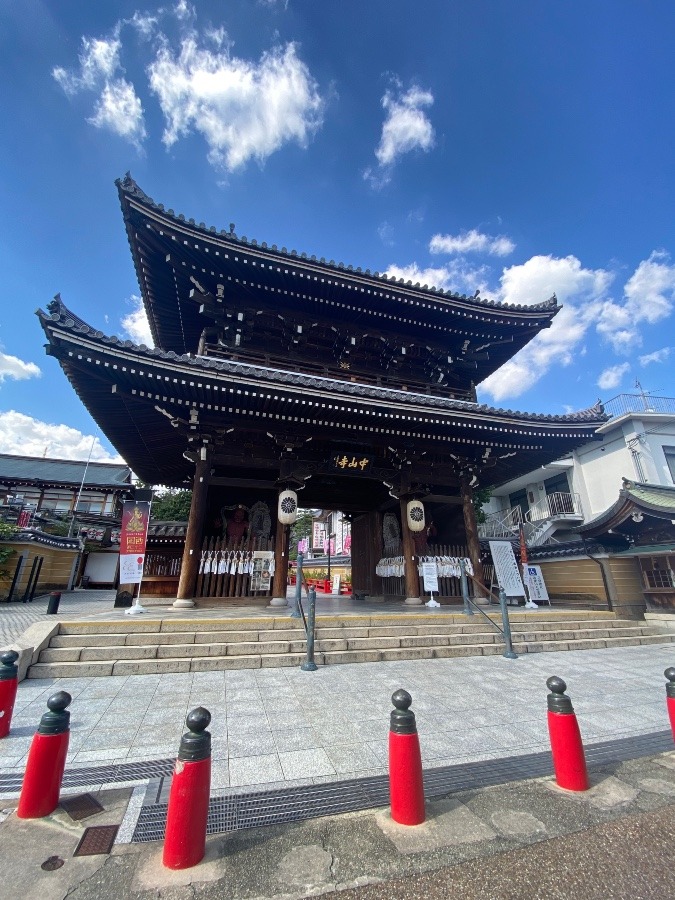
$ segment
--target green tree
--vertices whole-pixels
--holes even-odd
[[[0,543],[0,578],[4,579],[9,576],[9,572],[4,566],[15,553],[11,545]],[[16,527],[0,521],[0,542],[14,535],[17,531]]]
[[[477,523],[480,524],[486,521],[486,516],[482,508],[490,499],[492,495],[492,489],[488,487],[482,487],[474,490],[472,500],[475,510]]]
[[[192,494],[191,490],[170,488],[154,491],[151,512],[151,519],[158,521],[186,521],[189,516]]]
[[[289,560],[297,560],[297,551],[298,541],[311,535],[313,519],[311,512],[306,510],[299,510],[298,520],[291,526],[289,556]]]

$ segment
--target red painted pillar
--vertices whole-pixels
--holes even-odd
[[[11,721],[18,685],[18,669],[16,664],[19,654],[14,651],[5,651],[0,656],[0,739],[5,737],[10,733]]]
[[[197,865],[205,855],[207,822],[210,794],[211,764],[211,734],[206,730],[211,720],[211,713],[201,706],[188,713],[186,724],[189,731],[182,737],[171,786],[169,798],[163,855],[163,866],[172,869],[183,869]]]
[[[577,720],[570,698],[564,694],[567,687],[563,679],[553,675],[545,682],[550,691],[547,698],[548,708],[548,725],[556,782],[560,787],[572,791],[586,791],[589,787],[589,783],[582,740]]]
[[[422,765],[419,741],[414,713],[409,709],[412,701],[411,695],[404,690],[400,689],[391,696],[395,709],[390,715],[389,750],[389,768],[391,817],[395,822],[405,825],[417,825],[425,822],[425,804]]]
[[[667,707],[672,733],[675,741],[675,667],[670,667],[665,670],[664,675],[668,681],[666,687],[667,703]]]
[[[53,812],[58,805],[69,740],[70,713],[67,709],[72,699],[68,692],[62,691],[50,697],[47,702],[49,711],[43,715],[30,747],[21,793],[17,810],[17,816],[24,819],[44,817]]]

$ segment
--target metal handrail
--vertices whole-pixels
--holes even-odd
[[[495,621],[488,616],[485,612],[468,594],[464,599],[483,615],[491,625],[495,628],[504,636],[503,630],[499,627]],[[467,577],[478,586],[482,589],[486,591],[499,602],[499,597],[492,589],[485,586],[473,576],[467,573]]]
[[[485,614],[469,596],[466,587],[466,578],[469,577],[482,589],[487,590],[490,595],[494,596],[494,592],[490,588],[486,588],[479,580],[472,576],[462,573],[466,576],[462,579],[463,583],[464,598],[467,612],[470,610],[470,604],[475,606],[493,625],[503,635],[505,648],[503,655],[505,658],[514,659],[518,658],[513,649],[510,626],[506,601],[506,595],[504,589],[500,587],[499,596],[499,602],[502,618],[503,630]]]

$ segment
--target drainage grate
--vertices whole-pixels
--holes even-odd
[[[103,811],[104,807],[89,792],[71,797],[64,798],[60,800],[60,806],[67,812],[71,819],[78,821]]]
[[[269,825],[282,824],[389,805],[389,788],[388,775],[351,780],[215,797],[210,800],[207,833],[213,834]],[[550,751],[431,769],[424,773],[425,795],[430,798],[477,788],[551,775],[553,770]],[[673,749],[673,739],[670,730],[651,734],[588,745],[585,749],[588,766],[596,768],[609,763],[666,752]],[[168,803],[153,801],[142,807],[131,843],[155,841],[163,839]],[[161,787],[149,795],[156,798],[161,794]]]
[[[106,766],[73,768],[65,772],[62,784],[64,790],[90,785],[97,785],[111,783],[121,783],[138,780],[152,779],[172,774],[176,759],[161,759],[131,763],[122,763]],[[16,792],[20,790],[23,780],[23,774],[0,776],[0,793]]]
[[[75,851],[72,856],[86,856],[108,854],[112,848],[120,825],[105,825],[103,826],[94,826],[86,828]]]

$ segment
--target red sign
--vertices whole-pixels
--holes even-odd
[[[125,501],[123,505],[122,522],[120,540],[120,553],[124,555],[133,555],[144,554],[150,514],[150,503],[146,501]]]
[[[525,565],[528,563],[527,548],[523,525],[521,523],[519,528],[520,536],[520,559],[521,565]]]

